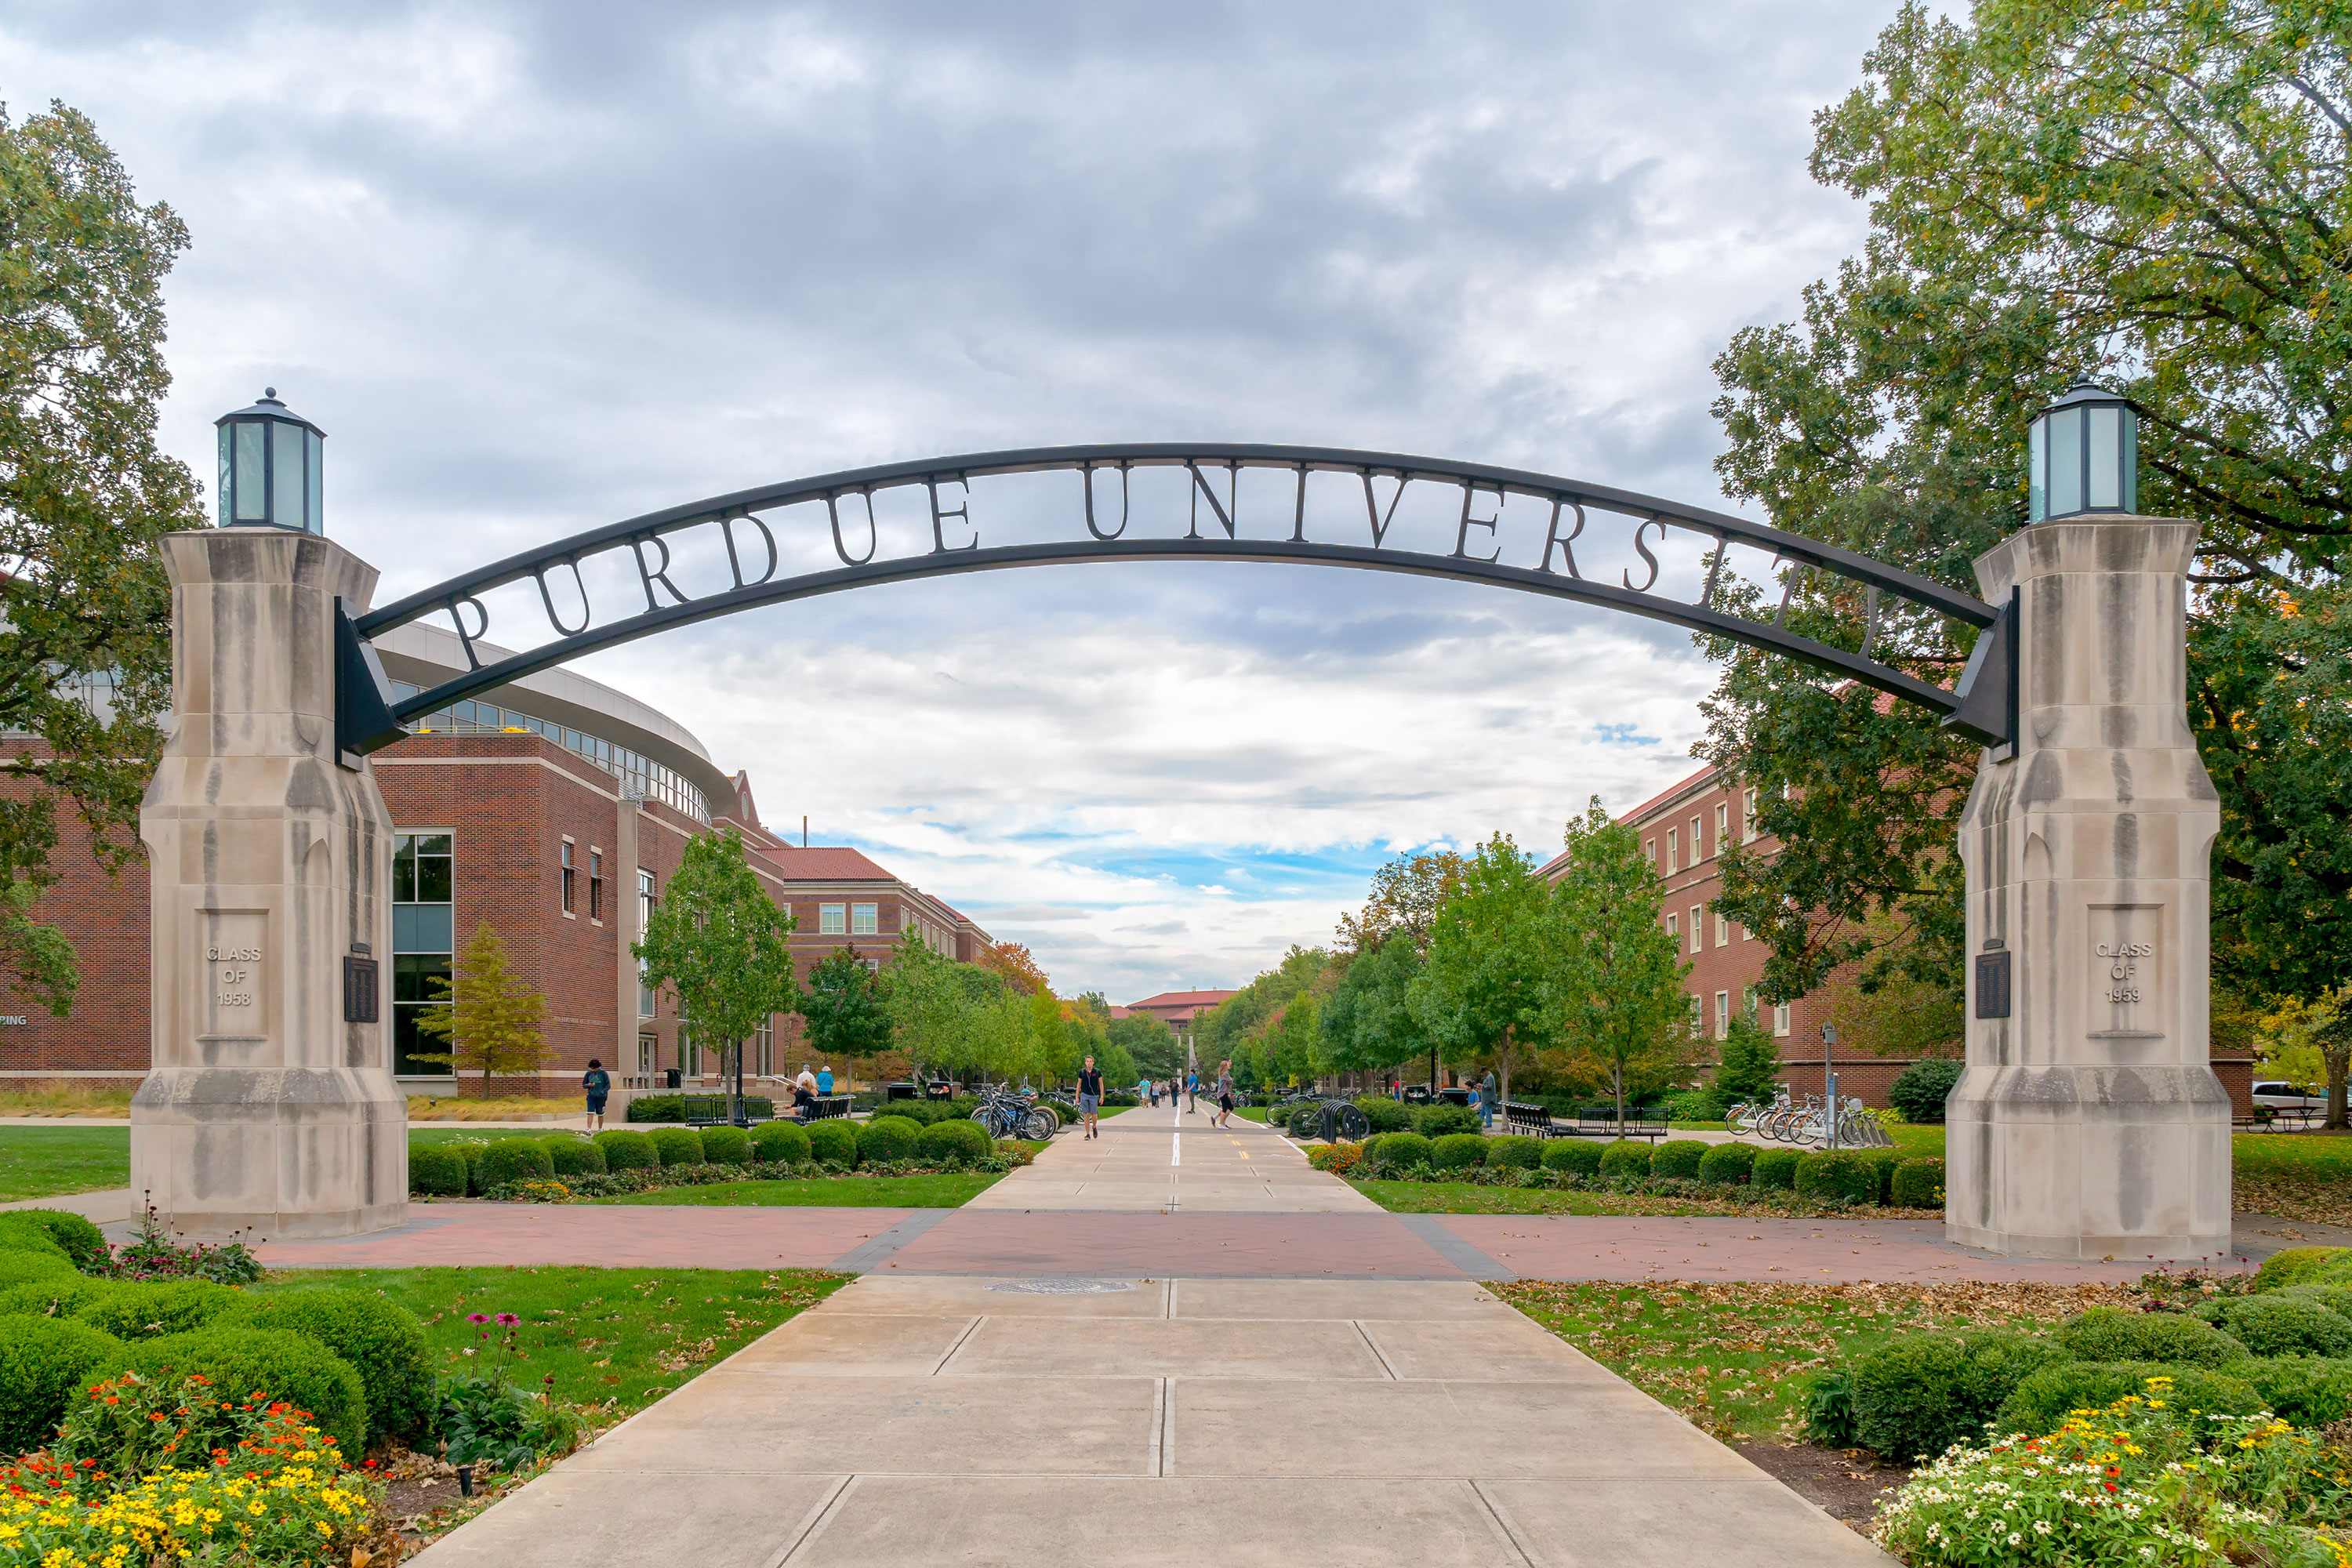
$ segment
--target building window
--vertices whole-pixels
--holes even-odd
[[[603,858],[600,850],[592,847],[589,853],[589,914],[592,921],[601,921],[604,916],[604,879]]]
[[[1743,842],[1752,841],[1758,837],[1757,819],[1758,791],[1752,787],[1744,791],[1743,803]]]
[[[1695,1036],[1704,1032],[1704,1015],[1702,998],[1696,994],[1690,994],[1687,998],[1689,1006],[1691,1030]]]
[[[637,1074],[649,1078],[656,1072],[658,1051],[658,1037],[651,1034],[641,1034],[637,1038]]]
[[[877,934],[878,929],[877,906],[873,903],[854,903],[850,906],[851,924],[850,934],[868,936]]]
[[[1791,1032],[1791,1009],[1789,1004],[1777,1004],[1772,1010],[1772,1033],[1777,1037],[1788,1037]]]
[[[1665,863],[1664,871],[1670,875],[1678,869],[1678,853],[1679,846],[1678,830],[1670,829],[1666,836]]]
[[[1717,852],[1719,856],[1729,833],[1728,821],[1730,806],[1726,803],[1717,805],[1715,824]]]
[[[1657,847],[1655,838],[1644,840],[1643,855],[1645,858],[1655,870],[1657,864]]]
[[[1675,944],[1678,949],[1680,945],[1679,933],[1679,917],[1674,913],[1669,912],[1664,915],[1664,927],[1667,933],[1675,938]]]
[[[679,1062],[685,1077],[689,1079],[702,1076],[701,1045],[688,1032],[681,1028],[678,1037]]]
[[[1690,920],[1688,929],[1689,952],[1696,954],[1704,950],[1703,906],[1694,906],[1689,910]]]
[[[393,870],[393,1050],[395,1074],[406,1076],[454,1077],[454,1068],[446,1063],[419,1059],[424,1056],[447,1053],[448,1043],[419,1032],[416,1020],[425,1009],[449,1006],[447,983],[452,979],[454,945],[453,836],[446,832],[413,832],[395,835]]]
[[[821,903],[819,907],[819,935],[841,935],[846,932],[846,906],[840,903]]]
[[[656,900],[656,882],[654,873],[641,867],[637,871],[636,935],[641,941],[648,930]],[[645,981],[646,962],[640,958],[638,964],[640,978],[639,1015],[642,1019],[656,1016],[656,996],[654,988]]]
[[[1730,994],[1727,991],[1719,991],[1716,994],[1716,1017],[1715,1037],[1718,1041],[1727,1037],[1731,1016]]]
[[[1719,912],[1715,916],[1715,946],[1720,949],[1729,944],[1729,923],[1727,917]]]
[[[567,916],[572,916],[575,909],[575,881],[574,846],[572,840],[566,838],[560,845],[561,888],[561,910]]]
[[[1691,829],[1690,858],[1695,867],[1704,857],[1703,818],[1695,816],[1690,821]]]
[[[772,1017],[760,1024],[755,1035],[755,1059],[756,1076],[762,1078],[773,1077],[773,1038]]]
[[[1753,941],[1753,931],[1743,921],[1739,927],[1740,938],[1742,942]]]

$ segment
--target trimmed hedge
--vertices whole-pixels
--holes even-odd
[[[1853,1408],[1856,1440],[1899,1463],[1938,1455],[1952,1445],[1981,1436],[1983,1424],[2014,1391],[2064,1358],[2065,1351],[2052,1342],[1998,1332],[1969,1335],[1912,1334],[1891,1341],[1861,1356],[1853,1368]]]
[[[1575,1174],[1589,1178],[1597,1174],[1602,1163],[1603,1148],[1599,1142],[1577,1138],[1545,1141],[1540,1161],[1546,1169]]]
[[[1667,1140],[1656,1147],[1651,1164],[1651,1174],[1654,1177],[1691,1180],[1698,1178],[1700,1167],[1710,1147],[1706,1142],[1694,1139]]]
[[[437,1405],[435,1377],[422,1325],[413,1314],[387,1298],[361,1289],[308,1288],[261,1300],[251,1307],[250,1321],[254,1328],[298,1333],[349,1363],[359,1376],[366,1399],[366,1440],[372,1444],[382,1437],[420,1438],[431,1428]]]
[[[0,1454],[12,1456],[47,1447],[75,1394],[92,1370],[125,1352],[120,1342],[82,1321],[28,1315],[0,1316]]]
[[[77,1318],[83,1308],[99,1298],[122,1289],[125,1282],[98,1279],[76,1274],[55,1279],[25,1283],[0,1289],[0,1316],[31,1315],[61,1318]]]
[[[1646,1142],[1627,1139],[1621,1139],[1606,1144],[1598,1169],[1601,1178],[1608,1181],[1627,1180],[1640,1181],[1648,1177],[1653,1168],[1653,1151]]]
[[[1881,1149],[1856,1150],[1852,1152],[1871,1165],[1875,1176],[1872,1203],[1883,1205],[1891,1202],[1892,1177],[1905,1158],[1898,1149],[1889,1147]]]
[[[1488,1139],[1484,1163],[1488,1168],[1534,1169],[1539,1166],[1543,1141],[1530,1136],[1503,1135]]]
[[[2164,1395],[2168,1402],[2209,1415],[2252,1415],[2263,1408],[2263,1397],[2242,1375],[2255,1363],[2240,1363],[2221,1373],[2195,1364],[2141,1362],[2125,1363],[2074,1361],[2045,1367],[2025,1379],[2000,1406],[1993,1418],[2000,1433],[2021,1432],[2039,1436],[2056,1431],[2074,1409],[2101,1407],[2128,1394],[2149,1395],[2149,1378],[2167,1377],[2173,1381]]]
[[[1759,1152],[1752,1145],[1733,1142],[1708,1145],[1699,1162],[1698,1175],[1702,1181],[1727,1184],[1747,1183]]]
[[[751,1148],[750,1135],[744,1129],[731,1126],[717,1126],[700,1130],[704,1160],[711,1164],[747,1165],[751,1162]]]
[[[1371,1131],[1375,1133],[1411,1131],[1413,1109],[1385,1096],[1365,1096],[1355,1100],[1354,1104],[1363,1111]]]
[[[1946,1201],[1944,1159],[1937,1157],[1918,1157],[1903,1160],[1895,1168],[1890,1190],[1890,1201],[1895,1206],[1914,1207],[1942,1207]]]
[[[524,1137],[500,1140],[485,1148],[475,1169],[475,1180],[483,1191],[514,1182],[551,1178],[554,1173],[550,1152],[538,1142]]]
[[[1775,1148],[1759,1151],[1753,1162],[1750,1175],[1751,1184],[1759,1191],[1788,1191],[1793,1189],[1801,1152],[1792,1148]]]
[[[2245,1380],[2273,1413],[2298,1426],[2318,1428],[2352,1415],[2352,1360],[2309,1357],[2282,1357],[2231,1366],[2229,1375]]]
[[[166,1335],[125,1347],[121,1355],[86,1365],[85,1374],[100,1377],[129,1370],[146,1376],[202,1374],[211,1381],[224,1397],[241,1401],[259,1393],[309,1412],[322,1433],[334,1436],[341,1452],[355,1458],[362,1453],[369,1420],[363,1383],[353,1366],[304,1334],[237,1326],[216,1326],[191,1333]]]
[[[877,1115],[866,1122],[856,1133],[857,1157],[861,1163],[907,1161],[913,1159],[927,1128],[911,1121],[893,1116]]]
[[[71,1315],[111,1337],[128,1342],[167,1334],[184,1333],[204,1329],[221,1320],[242,1318],[248,1309],[244,1294],[226,1286],[198,1279],[156,1281],[113,1281],[110,1289],[83,1300],[73,1308]]]
[[[806,1164],[811,1160],[811,1143],[806,1131],[797,1123],[785,1121],[763,1122],[751,1131],[751,1142],[761,1162],[790,1165]]]
[[[608,1172],[654,1168],[660,1163],[659,1154],[648,1134],[626,1130],[608,1130],[595,1134],[591,1141],[604,1152]]]
[[[662,1167],[704,1163],[704,1147],[701,1134],[698,1130],[675,1126],[662,1126],[646,1134]]]
[[[12,1249],[0,1250],[0,1287],[79,1278],[79,1273],[62,1250],[21,1250]]]
[[[819,1162],[835,1163],[846,1168],[854,1168],[857,1163],[857,1129],[845,1118],[828,1118],[811,1122],[806,1129],[814,1159]]]
[[[629,1101],[625,1120],[632,1124],[681,1123],[686,1119],[685,1100],[690,1096],[682,1092],[639,1096]],[[746,1116],[757,1120],[772,1117],[775,1111],[772,1098],[746,1096],[740,1102]],[[725,1099],[723,1091],[714,1096],[697,1092],[691,1099]]]
[[[2279,1299],[2306,1300],[2352,1320],[2352,1287],[2335,1284],[2315,1283],[2305,1285],[2291,1286],[2273,1293]]]
[[[409,1190],[413,1196],[464,1196],[468,1184],[467,1165],[462,1152],[454,1148],[431,1143],[412,1145],[409,1153]]]
[[[2315,1301],[2273,1294],[2223,1299],[2202,1306],[2192,1315],[2214,1325],[2257,1357],[2307,1356],[2332,1358],[2352,1355],[2352,1321]]]
[[[1881,1182],[1876,1163],[1852,1151],[1810,1152],[1801,1156],[1796,1166],[1794,1190],[1800,1198],[1819,1201],[1842,1201],[1851,1204],[1876,1204]]]
[[[1382,1135],[1374,1156],[1378,1170],[1403,1170],[1416,1164],[1433,1163],[1433,1145],[1428,1138],[1415,1131],[1401,1131]]]
[[[85,1216],[65,1211],[43,1209],[11,1210],[7,1217],[17,1224],[36,1226],[64,1251],[77,1268],[85,1268],[109,1257],[109,1247],[101,1230]]]
[[[1467,1106],[1441,1103],[1412,1109],[1412,1131],[1433,1141],[1450,1134],[1479,1131],[1481,1126],[1477,1113]]]
[[[993,1153],[993,1142],[983,1125],[967,1119],[937,1121],[924,1130],[918,1143],[919,1156],[924,1159],[942,1163],[956,1157],[974,1163]]]
[[[1433,1142],[1430,1163],[1439,1170],[1462,1170],[1478,1165],[1485,1157],[1487,1139],[1475,1132],[1458,1132],[1441,1136]]]
[[[559,1177],[609,1173],[609,1164],[604,1149],[587,1138],[563,1134],[542,1141],[542,1145],[549,1154],[554,1176]]]
[[[1949,1058],[1932,1058],[1913,1063],[1895,1078],[1888,1091],[1889,1103],[1901,1112],[1906,1123],[1941,1126],[1946,1121],[1946,1100],[1961,1075],[1962,1063]]]
[[[0,1212],[0,1250],[23,1252],[70,1259],[68,1251],[37,1219],[20,1213]]]
[[[2059,1324],[2053,1336],[2075,1360],[2087,1363],[2162,1363],[2211,1367],[2247,1358],[2247,1349],[2237,1341],[2196,1318],[2176,1313],[2137,1311],[2110,1307],[2094,1307]]]
[[[2284,1249],[2267,1258],[2258,1268],[2254,1289],[2258,1293],[2291,1286],[2300,1282],[2343,1254],[2345,1248],[2311,1247]]]

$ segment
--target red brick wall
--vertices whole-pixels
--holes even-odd
[[[81,982],[69,1015],[58,1018],[18,993],[0,994],[0,1016],[25,1018],[23,1025],[0,1022],[0,1071],[144,1075],[151,1063],[149,968],[151,879],[142,851],[110,877],[100,868],[84,827],[64,805],[59,805],[59,844],[50,861],[60,879],[35,903],[34,918],[58,926],[76,948]],[[7,781],[0,789],[20,799],[31,792],[17,781]]]

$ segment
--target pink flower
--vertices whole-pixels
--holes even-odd
[[[496,1315],[496,1322],[501,1326],[514,1326],[519,1324],[520,1321],[519,1316],[512,1313],[503,1312]]]
[[[488,1315],[478,1312],[467,1314],[467,1321],[471,1323],[481,1324],[490,1321]]]

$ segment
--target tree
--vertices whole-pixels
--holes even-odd
[[[794,963],[786,941],[795,925],[790,912],[775,904],[750,868],[740,834],[730,827],[688,839],[677,869],[631,952],[642,962],[646,985],[670,984],[677,994],[681,1021],[706,1043],[716,1038],[736,1058],[739,1083],[740,1045],[775,1013],[795,1011]],[[740,1112],[730,1088],[730,1119]]]
[[[1109,1043],[1125,1052],[1141,1074],[1158,1079],[1175,1078],[1182,1064],[1176,1037],[1165,1021],[1151,1014],[1131,1013],[1127,1017],[1111,1021],[1106,1031]]]
[[[163,278],[188,240],[184,226],[165,205],[139,206],[128,175],[85,116],[58,104],[16,125],[0,113],[0,731],[33,739],[0,763],[11,784],[0,805],[0,885],[50,886],[61,805],[79,816],[100,864],[111,874],[138,855],[137,807],[162,746],[157,719],[170,700],[170,594],[156,542],[164,533],[203,527],[193,475],[156,447],[156,419],[170,380],[163,363]],[[12,988],[61,1016],[70,1009],[79,973],[69,942],[12,894],[0,912],[0,963]]]
[[[1426,962],[1409,989],[1409,1005],[1428,1035],[1451,1060],[1486,1059],[1496,1068],[1507,1102],[1513,1071],[1556,1039],[1551,979],[1561,954],[1554,891],[1507,835],[1498,834],[1479,847],[1462,870],[1458,889],[1439,909],[1430,930]]]
[[[890,962],[877,976],[882,1004],[892,1028],[894,1044],[921,1070],[944,1072],[961,1065],[973,1012],[985,1001],[1003,993],[1003,980],[972,965],[953,963],[909,933],[901,939]]]
[[[455,983],[437,975],[432,981],[450,1005],[418,1009],[416,1024],[419,1033],[449,1043],[448,1051],[418,1054],[417,1059],[449,1064],[453,1075],[471,1068],[482,1072],[486,1094],[492,1078],[537,1071],[547,1053],[541,1031],[546,999],[509,969],[506,945],[485,920],[457,954]]]
[[[2025,521],[2022,429],[2028,414],[2078,373],[2100,373],[2142,408],[2140,511],[2199,521],[2186,694],[2199,746],[2221,797],[2212,901],[2216,980],[2256,994],[2311,997],[2352,979],[2352,814],[2344,574],[2352,531],[2351,290],[2343,288],[2344,127],[2352,121],[2342,18],[2303,6],[2101,5],[2086,0],[1987,0],[1962,24],[1907,5],[1864,62],[1863,85],[1815,121],[1814,176],[1872,203],[1864,253],[1806,292],[1802,322],[1740,331],[1718,361],[1726,490],[1763,506],[1774,522],[1969,588],[1970,559]],[[1772,1001],[1804,994],[1841,963],[1861,960],[1866,986],[1897,973],[1958,994],[1961,871],[1948,847],[1977,754],[1924,713],[1719,644],[1727,668],[1708,710],[1707,757],[1760,793],[1774,855],[1730,857],[1718,905],[1772,945],[1761,991]],[[1785,587],[1789,628],[1851,648],[1864,637],[1865,595],[1796,569],[1733,599],[1769,615]],[[1955,676],[1975,634],[1922,611],[1882,616],[1874,654],[1933,681]]]
[[[853,949],[845,945],[814,964],[797,998],[797,1010],[804,1021],[808,1041],[819,1056],[852,1058],[881,1054],[894,1040],[894,1024],[877,973]]]
[[[1677,939],[1662,923],[1662,883],[1631,826],[1612,822],[1595,796],[1583,818],[1570,821],[1563,836],[1569,857],[1555,894],[1559,901],[1559,960],[1550,977],[1552,1006],[1568,1047],[1596,1066],[1611,1085],[1622,1126],[1628,1078],[1661,1071],[1673,1063],[1690,1038],[1689,1009],[1681,986],[1689,966],[1679,962]]]
[[[2256,1019],[2256,1052],[2261,1069],[2300,1085],[2325,1081],[2327,1127],[2342,1130],[2347,1124],[2347,1068],[2352,1068],[2352,986],[2332,989],[2313,999],[2287,997]]]
[[[1325,1058],[1343,1070],[1381,1070],[1395,1068],[1425,1053],[1432,1053],[1432,1084],[1434,1088],[1434,1045],[1410,1005],[1411,985],[1422,969],[1422,960],[1410,935],[1394,932],[1386,940],[1358,953],[1348,965],[1319,1019]]]
[[[1342,915],[1338,930],[1342,952],[1355,957],[1400,939],[1409,950],[1415,966],[1425,955],[1438,909],[1459,889],[1466,864],[1454,850],[1436,850],[1399,857],[1375,871],[1365,907],[1356,916]],[[1438,1045],[1424,1036],[1423,1045],[1429,1056],[1428,1081],[1434,1089],[1438,1069]]]
[[[1195,1020],[1193,1037],[1195,1053],[1204,1070],[1222,1058],[1245,1059],[1251,1037],[1281,1011],[1290,999],[1317,982],[1332,962],[1332,954],[1322,949],[1305,949],[1293,944],[1276,967],[1260,973],[1221,1004]]]
[[[1718,1049],[1718,1063],[1711,1083],[1717,1098],[1726,1105],[1769,1101],[1778,1084],[1780,1058],[1776,1040],[1759,1023],[1752,1011],[1735,1016]]]
[[[1027,994],[1050,994],[1050,985],[1045,974],[1024,944],[1007,943],[983,949],[979,962],[981,966],[997,974],[1013,985]]]
[[[1009,1081],[1034,1070],[1036,1047],[1028,995],[1009,990],[977,1005],[970,1016],[959,1065],[978,1068],[984,1085],[992,1080]]]

